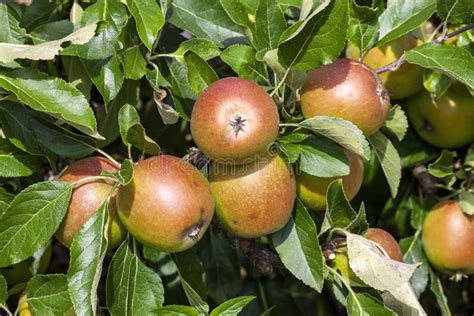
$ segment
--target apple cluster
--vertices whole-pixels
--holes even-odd
[[[208,167],[208,179],[196,168],[184,160],[167,155],[155,156],[136,163],[132,182],[114,191],[114,183],[103,179],[92,180],[75,187],[66,216],[56,234],[57,239],[68,248],[83,225],[105,200],[109,198],[109,248],[117,247],[124,239],[127,231],[142,243],[166,252],[178,252],[192,247],[203,235],[210,224],[215,212],[221,225],[237,237],[258,238],[279,230],[289,221],[297,195],[307,208],[315,212],[326,209],[326,192],[329,185],[335,178],[324,178],[296,171],[274,147],[279,131],[280,121],[278,107],[270,95],[256,83],[231,76],[212,83],[199,95],[193,109],[190,125],[193,138],[198,147],[210,160]],[[431,98],[427,92],[419,92],[422,86],[422,70],[414,65],[404,64],[400,69],[380,76],[372,69],[390,63],[406,50],[419,44],[414,38],[407,37],[371,50],[364,56],[363,62],[342,58],[308,73],[300,92],[301,111],[306,120],[315,116],[328,116],[341,118],[356,125],[366,137],[372,135],[382,127],[388,115],[391,97],[395,99],[410,97],[407,102],[407,111],[417,132],[426,140],[444,148],[458,147],[473,141],[472,125],[455,139],[432,134],[439,132],[436,117],[456,116],[465,103],[461,98],[473,98],[463,94],[461,85],[455,85],[439,99],[431,112]],[[470,258],[467,267],[441,258],[443,252],[430,251],[445,244],[434,241],[444,236],[456,236],[464,232],[449,232],[449,225],[442,231],[432,223],[440,210],[449,209],[449,214],[440,217],[454,216],[456,207],[440,206],[427,217],[424,232],[425,247],[429,260],[441,270],[472,272],[474,268],[472,252],[458,251]],[[61,174],[58,180],[75,182],[88,177],[98,176],[105,172],[118,172],[117,167],[105,158],[91,157],[74,163]],[[364,165],[361,157],[343,148],[350,168],[349,174],[342,177],[345,194],[350,201],[358,192],[363,182]],[[392,244],[386,252],[396,260],[402,260],[400,250]],[[354,58],[360,54],[355,47],[348,46],[347,57]],[[366,237],[371,239],[388,234],[369,230]],[[470,220],[463,224],[472,240],[473,224]],[[467,114],[457,125],[473,121]],[[445,246],[450,247],[448,238]]]

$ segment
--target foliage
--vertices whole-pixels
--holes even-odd
[[[320,116],[303,120],[299,107],[299,92],[306,73],[343,56],[349,42],[364,52],[408,34],[418,36],[425,43],[408,51],[393,65],[380,71],[394,71],[403,62],[425,67],[424,86],[436,99],[455,83],[474,91],[474,36],[471,29],[457,35],[455,43],[445,41],[446,28],[458,29],[474,21],[472,0],[369,1],[345,0],[78,0],[24,1],[0,0],[0,127],[0,309],[14,312],[20,293],[26,293],[30,310],[37,315],[62,315],[74,308],[77,315],[95,315],[104,310],[113,315],[340,315],[343,306],[349,315],[430,315],[473,314],[472,276],[455,285],[443,274],[431,267],[423,252],[422,225],[425,214],[437,200],[458,199],[465,214],[474,215],[474,146],[451,151],[434,148],[422,141],[409,124],[404,110],[405,100],[393,105],[383,128],[368,138],[352,123],[339,118]],[[69,251],[53,240],[54,256],[47,273],[34,275],[27,283],[11,284],[5,272],[21,262],[27,262],[33,275],[37,272],[35,253],[50,243],[64,216],[76,184],[55,181],[61,170],[75,159],[101,153],[122,168],[114,174],[105,172],[98,178],[107,179],[117,187],[133,181],[133,161],[162,153],[186,157],[191,162],[189,122],[195,98],[213,81],[233,75],[256,82],[267,90],[280,109],[281,132],[276,145],[295,170],[324,178],[348,176],[350,167],[342,149],[354,152],[365,159],[364,185],[355,199],[348,202],[340,179],[332,182],[327,189],[327,212],[312,213],[297,199],[291,220],[280,230],[267,237],[251,240],[233,237],[214,222],[202,240],[192,249],[173,255],[142,245],[130,235],[117,250],[108,248],[109,205],[113,197],[113,191],[81,229]],[[392,261],[362,235],[369,226],[385,228],[400,241],[405,263]],[[346,277],[328,264],[342,244],[347,253],[350,267],[366,287],[354,287]]]

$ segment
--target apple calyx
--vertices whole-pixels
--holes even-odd
[[[240,115],[236,115],[236,116],[232,121],[232,118],[229,122],[229,124],[233,129],[235,136],[235,138],[237,138],[240,131],[245,132],[244,128],[245,126],[246,119],[242,118],[242,116]]]

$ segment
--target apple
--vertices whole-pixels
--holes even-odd
[[[69,249],[74,238],[79,232],[82,227],[87,221],[97,210],[110,194],[113,187],[111,182],[107,182],[106,180],[98,179],[80,185],[74,188],[67,212],[55,235],[58,240]],[[60,176],[57,180],[68,182],[76,182],[88,177],[97,176],[101,175],[102,171],[110,172],[114,172],[118,171],[117,167],[104,157],[90,157],[75,162],[68,167]],[[117,247],[124,240],[126,233],[117,216],[115,202],[115,194],[112,194],[108,208],[110,217],[109,232],[109,249]]]
[[[335,62],[321,67],[309,73],[303,84],[301,95],[301,108],[303,115],[306,119],[316,116],[329,116],[341,118],[351,122],[357,126],[367,136],[374,134],[383,124],[387,117],[390,105],[388,94],[379,76],[369,67],[359,62],[348,59],[337,59]]]
[[[458,202],[451,200],[438,203],[427,215],[424,221],[423,228],[423,242],[425,253],[430,263],[438,270],[450,274],[454,274],[458,273],[465,274],[474,274],[474,216],[463,213]]]
[[[384,72],[379,74],[392,99],[401,99],[412,95],[419,91],[423,88],[423,68],[417,65],[411,64],[404,62],[397,70]],[[405,52],[422,44],[422,41],[411,35],[406,35],[385,44],[381,46],[370,49],[362,58],[362,62],[373,69],[377,69],[383,66],[387,65],[396,60]],[[356,46],[349,44],[346,49],[346,57],[351,59],[358,60],[360,55],[360,51]]]
[[[297,186],[297,193],[299,198],[308,209],[314,211],[321,211],[326,209],[326,197],[327,189],[331,182],[339,178],[339,177],[326,178],[314,176],[303,172],[301,172],[296,176]],[[347,150],[343,150],[349,162],[350,172],[348,175],[341,177],[343,180],[343,186],[347,199],[351,200],[355,197],[362,185],[364,172],[364,166],[363,159],[359,156]]]
[[[163,155],[149,158],[139,162],[134,168],[134,177],[131,183],[119,188],[117,195],[117,208],[119,217],[125,227],[137,240],[146,245],[167,252],[179,252],[190,248],[202,238],[212,219],[214,212],[214,201],[208,181],[195,167],[183,160],[169,155]]]
[[[458,148],[474,142],[474,98],[465,87],[458,83],[454,83],[440,98],[433,100],[428,92],[424,91],[408,99],[406,105],[407,114],[410,121],[416,131],[421,138],[430,144],[440,148],[451,149]]]
[[[265,90],[255,83],[244,79],[232,77],[218,80],[207,87],[198,97],[193,109],[191,119],[191,131],[194,141],[206,156],[213,160],[218,160],[222,163],[244,164],[252,161],[267,151],[278,135],[279,125],[279,116],[277,107],[272,99]]]
[[[252,163],[245,165],[229,165],[214,163],[210,166],[209,176],[211,188],[216,200],[216,212],[220,221],[226,229],[237,236],[247,238],[255,238],[267,235],[281,229],[288,221],[292,212],[295,200],[295,179],[290,166],[279,156],[272,156],[268,155],[260,158]]]

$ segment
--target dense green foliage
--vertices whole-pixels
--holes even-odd
[[[365,54],[368,50],[404,36],[417,36],[423,43],[399,56],[393,64],[377,71],[396,71],[402,62],[423,68],[423,85],[435,103],[450,89],[462,89],[467,103],[459,117],[474,117],[474,31],[474,4],[472,0],[127,0],[42,0],[26,1],[0,0],[0,307],[0,313],[14,314],[20,295],[26,293],[30,310],[36,315],[64,315],[73,309],[77,315],[357,315],[473,315],[474,281],[472,274],[455,283],[452,276],[434,269],[423,252],[423,219],[437,201],[458,200],[464,216],[474,222],[474,139],[462,147],[448,150],[431,146],[422,139],[406,116],[407,99],[393,101],[386,121],[380,130],[366,138],[355,124],[337,117],[319,116],[303,119],[300,107],[300,90],[307,73],[344,56],[348,42]],[[77,235],[69,251],[53,238],[66,213],[76,183],[56,181],[61,171],[73,161],[93,155],[104,155],[120,168],[117,173],[104,173],[97,177],[115,184],[113,188],[132,184],[134,161],[162,153],[183,157],[207,175],[209,165],[196,149],[188,126],[195,100],[206,87],[220,78],[234,76],[250,80],[264,88],[279,108],[281,130],[274,146],[296,171],[323,178],[339,178],[350,174],[345,149],[364,158],[365,169],[363,186],[352,202],[347,200],[341,180],[332,181],[327,188],[325,212],[310,212],[298,198],[291,217],[283,228],[263,238],[245,239],[231,235],[215,220],[195,247],[171,255],[140,243],[130,235],[117,249],[110,250],[107,233],[112,192]],[[396,237],[404,254],[404,262],[392,261],[363,236],[369,227],[383,228]],[[343,272],[329,264],[336,252],[344,252],[355,275],[366,287],[354,286]],[[26,262],[33,277],[26,283],[12,284],[6,271]],[[41,256],[50,244],[54,253],[46,273],[38,272]],[[450,127],[458,125],[446,115]],[[446,36],[448,29],[460,32]]]

